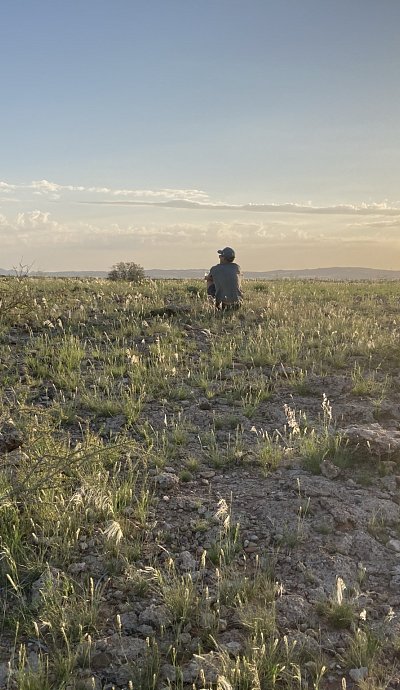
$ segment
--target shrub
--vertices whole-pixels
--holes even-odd
[[[112,266],[111,270],[108,274],[108,279],[115,281],[120,280],[124,280],[132,282],[139,282],[145,278],[144,268],[140,265],[133,262],[120,262]]]

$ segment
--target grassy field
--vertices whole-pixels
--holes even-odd
[[[400,599],[378,572],[369,574],[351,549],[345,556],[354,580],[349,582],[337,563],[325,579],[308,563],[336,557],[337,534],[357,532],[357,544],[367,533],[395,569],[400,520],[396,516],[397,454],[381,457],[349,447],[342,429],[363,422],[400,430],[399,366],[400,360],[400,283],[335,283],[308,281],[247,282],[242,311],[215,315],[200,281],[146,281],[139,285],[105,280],[0,278],[0,577],[1,597],[0,688],[27,690],[79,690],[109,688],[211,688],[243,690],[362,688],[368,690],[397,687],[400,634],[396,628]],[[322,511],[323,497],[342,488],[346,521]],[[281,612],[288,593],[307,602],[308,622]],[[364,524],[345,501],[346,490],[367,508],[373,505]],[[338,478],[326,479],[320,467],[327,462],[338,470]],[[277,499],[272,513],[265,500]]]

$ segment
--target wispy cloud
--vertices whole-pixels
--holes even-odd
[[[134,206],[146,206],[160,208],[183,209],[197,211],[226,211],[242,213],[267,214],[324,215],[377,216],[400,216],[400,202],[381,201],[376,203],[342,204],[319,206],[311,202],[303,203],[296,202],[280,203],[254,203],[234,204],[212,200],[207,192],[198,189],[186,188],[179,189],[175,188],[147,189],[114,188],[102,186],[85,186],[73,184],[61,184],[43,179],[25,183],[16,184],[0,180],[0,194],[8,194],[12,191],[25,196],[30,194],[54,201],[62,200],[84,204]]]
[[[78,198],[84,193],[90,195],[102,195],[106,197],[122,198],[126,201],[132,200],[141,201],[149,203],[157,203],[157,200],[172,201],[207,202],[209,198],[207,193],[201,190],[188,188],[182,189],[169,188],[155,189],[138,189],[118,188],[114,189],[109,187],[97,186],[65,185],[43,179],[33,181],[29,183],[11,184],[4,181],[0,181],[0,192],[8,193],[12,191],[18,190],[22,192],[31,192],[37,196],[47,196],[53,199],[59,199],[64,195],[70,197],[71,193],[78,193]]]
[[[275,213],[321,215],[400,215],[400,205],[391,206],[385,203],[362,204],[358,205],[343,204],[331,206],[314,206],[310,204],[287,203],[281,204],[256,204],[250,203],[237,205],[231,204],[194,201],[187,199],[176,199],[168,201],[124,200],[84,201],[80,203],[112,205],[150,206],[164,208],[223,211],[228,211],[258,213]]]

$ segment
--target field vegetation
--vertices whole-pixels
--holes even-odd
[[[334,283],[310,281],[247,282],[243,309],[230,314],[215,313],[201,281],[117,281],[19,277],[0,278],[0,573],[1,600],[0,688],[10,690],[158,689],[317,690],[358,687],[364,690],[399,688],[400,543],[398,441],[400,426],[399,372],[400,354],[400,283]],[[367,429],[372,440],[354,442],[348,427]],[[377,451],[374,434],[387,441]]]

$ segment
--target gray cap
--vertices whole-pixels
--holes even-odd
[[[218,250],[218,254],[222,257],[228,260],[231,260],[235,258],[235,251],[230,247],[225,247],[224,249]]]

